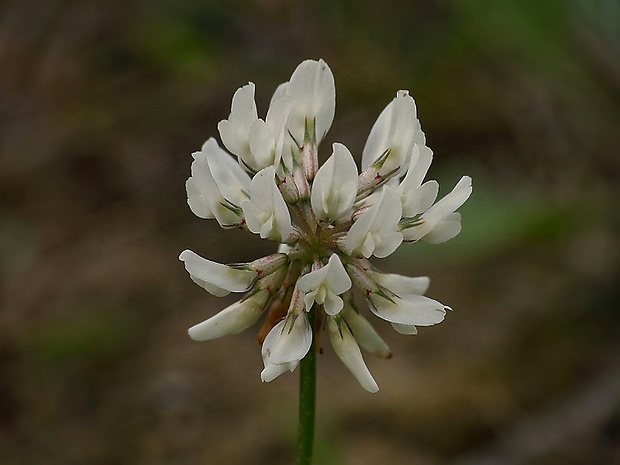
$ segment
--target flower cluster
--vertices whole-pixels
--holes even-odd
[[[270,381],[285,372],[295,369],[321,331],[326,331],[336,354],[367,391],[375,392],[379,389],[363,360],[360,347],[380,357],[391,357],[390,349],[361,313],[352,294],[357,289],[375,315],[388,322],[401,334],[416,334],[418,326],[427,326],[442,322],[448,307],[423,295],[429,284],[428,277],[410,277],[380,272],[369,262],[370,257],[385,258],[402,244],[421,240],[436,244],[453,238],[461,230],[460,215],[456,211],[472,193],[471,179],[465,175],[448,195],[436,202],[438,182],[424,180],[434,154],[425,144],[413,97],[401,90],[382,112],[372,128],[362,154],[360,173],[351,152],[342,143],[333,144],[331,157],[319,168],[318,148],[334,120],[335,90],[333,74],[324,61],[307,60],[300,64],[287,82],[277,87],[264,120],[258,117],[252,82],[234,92],[230,115],[217,126],[226,151],[211,137],[193,157],[191,175],[186,184],[188,204],[197,217],[214,219],[224,228],[242,228],[280,244],[278,252],[252,262],[222,265],[185,250],[179,255],[193,281],[217,297],[233,292],[247,293],[242,299],[188,330],[193,339],[203,341],[243,331],[267,313],[259,338],[262,343],[263,381]]]

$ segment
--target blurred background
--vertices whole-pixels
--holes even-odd
[[[233,91],[250,80],[256,83],[259,114],[264,116],[272,92],[305,58],[326,59],[336,77],[337,115],[320,154],[325,160],[334,141],[345,143],[358,159],[373,122],[398,89],[410,89],[435,160],[428,178],[440,180],[444,196],[464,173],[474,177],[474,194],[462,209],[464,231],[448,244],[404,246],[377,266],[384,270],[431,277],[430,296],[454,308],[442,324],[410,337],[400,335],[374,317],[372,321],[396,354],[390,361],[365,358],[381,389],[375,396],[364,391],[327,346],[319,364],[316,464],[619,464],[620,456],[619,174],[620,170],[620,2],[616,0],[533,0],[301,1],[117,0],[102,2],[73,0],[5,0],[0,7],[0,464],[290,464],[295,460],[298,373],[284,375],[270,384],[260,383],[261,359],[254,330],[208,343],[191,342],[185,330],[233,302],[235,297],[216,299],[190,281],[177,257],[185,247],[220,262],[249,261],[273,251],[273,245],[241,231],[222,232],[215,222],[197,219],[186,205],[184,183],[190,173],[191,153],[217,132],[217,123],[228,116]]]

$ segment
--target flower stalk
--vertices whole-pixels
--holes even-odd
[[[297,459],[297,465],[311,465],[313,452],[315,424],[316,404],[316,342],[314,338],[308,354],[301,360],[300,373],[299,398],[299,415],[298,436]],[[310,310],[309,315],[309,319],[314,331],[315,327],[315,310]]]

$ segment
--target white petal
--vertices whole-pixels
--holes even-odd
[[[387,345],[367,319],[358,313],[347,304],[343,311],[343,316],[353,335],[361,347],[372,354],[385,358],[391,357],[392,353]]]
[[[282,97],[272,101],[268,110],[265,120],[268,127],[275,139],[278,139],[283,131],[285,131],[285,124],[292,108],[295,103],[295,100],[286,96],[282,96]]]
[[[324,282],[329,270],[326,266],[305,274],[299,278],[297,282],[297,286],[302,292],[307,293],[317,289]]]
[[[368,210],[359,216],[350,229],[345,239],[345,249],[348,254],[355,256],[363,255],[364,257],[369,258],[374,250],[374,242],[370,233],[376,217],[378,213],[378,204],[375,204]]]
[[[248,135],[251,156],[243,159],[243,162],[251,169],[256,172],[272,164],[275,159],[275,140],[266,123],[262,120],[258,118],[252,126]]]
[[[265,216],[269,214],[266,213],[249,200],[245,200],[242,204],[243,213],[249,230],[256,234],[260,234],[263,224],[266,220]]]
[[[414,147],[413,153],[406,176],[396,190],[400,194],[403,207],[402,217],[412,217],[425,211],[432,205],[436,198],[439,186],[436,181],[429,181],[423,184],[421,184],[427,172],[432,160],[432,151],[427,147],[416,144]]]
[[[243,170],[235,159],[219,147],[215,139],[211,138],[202,146],[202,152],[206,154],[209,165],[210,171],[219,190],[224,198],[235,205],[239,206],[243,200],[248,198],[251,179],[247,173]]]
[[[343,363],[357,379],[364,389],[372,393],[377,392],[379,388],[364,362],[359,347],[356,342],[348,327],[345,323],[338,325],[333,318],[328,318],[327,325],[331,343],[336,353]]]
[[[233,97],[231,108],[231,112],[228,120],[221,121],[218,125],[218,129],[224,145],[233,153],[241,158],[246,158],[249,154],[248,134],[252,125],[257,119],[257,110],[254,98],[255,87],[253,83],[249,83],[236,91]]]
[[[428,277],[411,277],[403,275],[382,273],[372,270],[367,271],[375,281],[390,291],[401,297],[414,294],[423,295],[427,290],[431,281]]]
[[[346,271],[340,259],[337,254],[332,254],[327,264],[328,272],[326,280],[329,288],[334,294],[342,294],[351,288],[351,280]]]
[[[452,191],[434,205],[426,212],[424,213],[423,217],[432,217],[437,216],[442,218],[452,213],[457,209],[464,204],[471,194],[472,190],[472,179],[468,176],[463,176],[455,186]]]
[[[379,258],[385,258],[394,252],[402,242],[403,238],[402,233],[397,230],[402,212],[402,206],[398,194],[389,186],[383,187],[383,194],[379,204],[377,207],[378,213],[375,219],[374,224],[375,232],[374,237],[376,244],[373,254]]]
[[[374,221],[381,230],[395,230],[398,223],[401,218],[402,208],[399,198],[395,190],[388,186],[383,187],[383,193],[377,209],[378,213]]]
[[[403,240],[403,234],[397,231],[386,233],[380,233],[381,242],[376,245],[373,253],[376,257],[380,258],[384,258],[392,254],[401,244]]]
[[[180,254],[179,259],[184,262],[185,267],[194,281],[209,292],[218,297],[226,295],[231,292],[245,292],[251,287],[257,275],[252,271],[234,269],[228,266],[203,258],[189,250],[185,250]]]
[[[291,314],[284,320],[275,325],[268,334],[263,343],[263,359],[272,364],[281,364],[295,362],[301,360],[307,353],[311,346],[312,340],[312,331],[305,312],[303,312],[293,317]],[[289,321],[294,318],[293,322]]]
[[[291,111],[287,125],[296,141],[301,144],[303,140],[306,120],[310,123],[314,120],[317,139],[317,143],[321,141],[331,126],[334,117],[335,107],[335,88],[333,75],[327,64],[323,61],[306,60],[299,65],[293,73],[286,87],[286,95],[294,99],[295,103]]]
[[[309,312],[316,300],[317,294],[317,290],[312,290],[304,295],[304,303],[306,310],[307,311]],[[323,302],[319,302],[320,305]]]
[[[373,253],[375,249],[376,245],[374,234],[370,233],[366,235],[366,236],[360,250],[361,254],[366,258],[369,258]]]
[[[446,242],[458,235],[461,230],[461,214],[457,212],[446,217],[439,223],[427,234],[422,239],[423,241],[434,244]]]
[[[344,304],[342,298],[335,294],[331,293],[326,296],[324,303],[324,309],[326,314],[333,316],[339,313],[342,309]]]
[[[191,168],[192,174],[186,185],[190,207],[200,217],[215,217],[220,225],[226,227],[235,226],[241,223],[242,219],[239,214],[226,207],[230,204],[238,207],[247,198],[250,178],[232,157],[219,147],[215,139],[211,138],[204,143],[201,151],[193,153],[194,160]],[[210,212],[211,216],[204,216]]]
[[[444,305],[425,296],[409,295],[404,298],[394,298],[394,303],[388,300],[375,294],[370,294],[369,297],[371,303],[370,307],[372,312],[379,317],[390,322],[408,325],[427,326],[436,324],[440,322],[444,319],[446,311]]]
[[[435,201],[437,197],[439,189],[439,185],[437,181],[431,180],[421,185],[418,189],[416,193],[417,201],[417,205],[414,211],[403,212],[403,216],[414,216],[418,214],[427,210]]]
[[[286,82],[281,84],[276,88],[270,102],[270,106],[277,100],[287,95],[288,83],[289,82]]]
[[[258,172],[251,181],[250,188],[250,200],[243,202],[241,206],[245,215],[248,227],[253,233],[260,234],[263,238],[268,237],[280,242],[284,242],[290,234],[292,226],[289,210],[282,196],[275,183],[275,169],[272,165]]]
[[[263,222],[260,228],[259,234],[261,238],[265,239],[266,238],[275,237],[278,241],[282,241],[274,233],[275,230],[274,225],[274,216],[270,215],[267,220]]]
[[[335,143],[333,147],[333,154],[321,167],[317,173],[312,186],[311,201],[313,210],[319,219],[337,221],[349,215],[357,194],[357,184],[358,174],[355,162],[349,150],[343,144]]]
[[[433,157],[433,153],[431,149],[423,145],[415,144],[412,154],[407,173],[401,184],[404,188],[419,188],[421,185],[431,165]]]
[[[333,253],[325,266],[304,275],[298,281],[298,287],[303,292],[308,292],[318,288],[321,284],[325,284],[334,294],[341,294],[351,288],[351,281],[338,255]]]
[[[265,367],[261,373],[261,380],[264,382],[269,382],[276,378],[282,374],[288,371],[293,372],[298,365],[298,361],[288,363],[280,364],[276,364],[268,363]]]
[[[401,217],[402,207],[398,194],[389,186],[384,186],[380,200],[359,217],[350,229],[345,239],[345,249],[350,255],[357,256],[362,255],[368,259],[372,254],[380,258],[386,257],[395,251],[402,242],[403,236],[398,230],[398,225]]]
[[[418,332],[417,327],[414,325],[407,325],[395,323],[392,323],[392,327],[399,333],[405,335],[416,335]]]
[[[259,171],[271,165],[277,166],[280,162],[281,155],[284,148],[284,137],[287,136],[285,124],[291,109],[294,102],[290,97],[283,97],[271,102],[265,121],[258,119],[253,123],[248,135],[251,156],[243,160],[245,164],[255,172]]]
[[[351,288],[352,283],[340,259],[337,254],[332,254],[327,264],[323,267],[315,270],[302,276],[297,283],[299,290],[305,293],[304,300],[307,309],[309,310],[315,301],[320,304],[324,304],[326,313],[333,315],[337,313],[342,309],[343,303],[341,298],[336,296],[345,292]]]
[[[460,230],[460,216],[449,216],[467,200],[472,191],[471,178],[465,175],[457,184],[452,191],[421,215],[420,220],[420,224],[404,230],[403,233],[406,241],[416,241],[426,236],[445,219],[454,224],[447,224],[444,231],[439,231],[435,237],[431,236],[430,242],[442,242],[455,236]]]
[[[209,202],[207,199],[206,193],[202,191],[198,186],[197,181],[194,177],[190,177],[186,182],[187,201],[192,212],[198,217],[206,219],[214,218],[214,214],[209,206]]]
[[[274,181],[273,183],[272,194],[272,204],[274,208],[274,218],[275,222],[274,229],[275,231],[271,238],[280,242],[284,242],[290,235],[292,228],[290,213],[288,207]]]
[[[188,333],[193,340],[200,341],[205,341],[215,339],[227,335],[240,333],[255,323],[263,312],[266,303],[270,295],[269,291],[265,289],[243,300],[234,303],[210,318],[188,329]]]
[[[210,170],[208,159],[206,154],[202,152],[193,153],[194,160],[191,166],[191,176],[186,183],[186,187],[188,194],[188,202],[192,210],[197,216],[205,218],[211,218],[215,217],[220,225],[225,226],[240,224],[242,219],[231,210],[222,206],[227,203],[214,180]],[[212,214],[208,216],[204,216],[208,213]]]

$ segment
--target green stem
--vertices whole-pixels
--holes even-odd
[[[312,309],[308,315],[313,331],[313,339],[311,347],[307,355],[301,360],[300,375],[300,387],[298,445],[298,452],[297,465],[311,465],[314,438],[316,386],[316,369],[315,324],[315,313]]]

